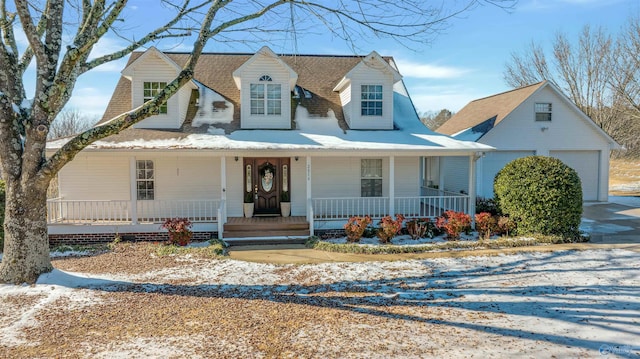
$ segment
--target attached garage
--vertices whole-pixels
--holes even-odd
[[[477,192],[479,196],[486,198],[493,198],[493,185],[496,174],[508,163],[518,158],[535,155],[535,151],[497,151],[486,153],[485,155],[478,164],[478,168],[477,172],[478,180]]]
[[[560,159],[564,163],[575,170],[580,177],[582,184],[583,196],[583,200],[588,201],[598,201],[598,196],[600,163],[600,155],[599,151],[577,151],[549,151],[550,156]]]
[[[472,101],[441,126],[436,131],[456,138],[479,143],[494,147],[497,151],[478,155],[476,185],[478,195],[484,197],[493,197],[493,181],[495,174],[509,162],[517,158],[532,155],[549,156],[557,158],[576,170],[581,179],[583,192],[583,201],[608,201],[609,155],[611,150],[621,148],[619,144],[597,125],[554,85],[546,81],[542,82],[482,98]]]

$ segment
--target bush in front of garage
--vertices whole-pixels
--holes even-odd
[[[530,156],[517,159],[507,164],[496,176],[494,183],[495,198],[500,210],[515,221],[518,234],[523,235],[529,234],[558,235],[570,238],[576,238],[580,236],[579,228],[582,212],[582,193],[581,182],[577,172],[556,158],[540,156]]]

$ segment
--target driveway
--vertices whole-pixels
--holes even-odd
[[[635,197],[609,196],[609,202],[604,203],[596,202],[588,202],[584,204],[583,218],[581,228],[582,230],[591,234],[591,243],[636,243],[640,244],[640,197]]]

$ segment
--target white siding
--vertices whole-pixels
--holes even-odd
[[[59,172],[59,195],[66,200],[130,200],[130,183],[129,156],[123,156],[116,154],[109,156],[95,156],[79,154]]]
[[[399,157],[395,156],[395,197],[408,197],[420,195],[420,157]]]
[[[340,97],[343,110],[343,114],[346,122],[351,126],[351,112],[353,107],[352,98],[352,87],[349,83],[340,93]]]
[[[442,174],[445,182],[440,184],[439,188],[448,191],[459,193],[462,191],[469,193],[469,157],[463,156],[456,156],[454,157],[442,157],[440,161]]]
[[[479,142],[493,146],[501,150],[535,150],[538,155],[548,155],[550,150],[608,150],[609,145],[605,138],[583,119],[551,89],[546,87],[526,100],[494,128],[479,140]],[[552,121],[535,121],[534,104],[544,102],[552,103]]]
[[[270,57],[263,56],[255,59],[253,63],[245,69],[241,75],[241,127],[244,129],[291,129],[291,89],[289,84],[290,76],[288,69],[284,68],[277,60]],[[259,83],[259,78],[264,75],[268,75],[272,78],[272,82],[263,82],[266,84],[281,84],[282,105],[281,107],[282,113],[280,116],[272,115],[251,115],[250,106],[250,83]]]
[[[154,159],[156,180],[155,186],[155,200],[198,200],[217,199],[221,198],[220,181],[220,159],[207,157],[168,156],[156,157],[148,157],[136,156],[137,159]]]
[[[241,156],[236,162],[234,157],[228,157],[226,163],[227,185],[226,191],[227,195],[227,215],[230,217],[239,217],[243,216],[244,186],[243,160]]]
[[[349,97],[341,93],[341,99],[343,102],[343,111],[350,113],[344,117],[348,119],[348,123],[351,129],[393,129],[393,74],[369,67],[364,66],[356,66],[352,71],[350,75],[350,86],[346,87],[341,92],[350,91]],[[383,116],[361,116],[361,85],[383,85]],[[347,107],[344,106],[347,98],[350,100]]]
[[[291,206],[291,214],[295,216],[305,216],[307,203],[306,200],[306,157],[300,157],[297,162],[293,157],[290,161],[290,184]],[[312,159],[312,167],[315,165]]]
[[[312,198],[361,197],[361,157],[351,157],[319,158],[314,157],[312,160]],[[363,158],[381,158],[383,169],[382,193],[383,197],[388,196],[389,176],[388,157],[362,157]]]
[[[496,152],[487,152],[484,157],[479,159],[477,163],[477,172],[476,176],[477,180],[477,194],[479,197],[490,198],[494,198],[493,185],[496,174],[508,163],[518,158],[530,156],[536,153],[533,151],[498,151]]]
[[[599,177],[599,163],[600,153],[597,151],[551,151],[550,156],[558,158],[564,163],[575,170],[578,174],[581,180],[583,193],[583,200],[588,201],[593,201],[598,200]]]
[[[143,86],[144,82],[169,82],[173,80],[177,73],[176,69],[154,54],[145,58],[143,62],[136,63],[132,76],[132,101],[133,109],[143,104]],[[180,128],[182,120],[181,113],[186,110],[180,110],[180,98],[187,96],[187,104],[190,91],[186,86],[181,89],[179,93],[168,100],[167,105],[168,113],[156,115],[142,121],[134,126],[136,128]],[[186,107],[186,104],[182,106]]]

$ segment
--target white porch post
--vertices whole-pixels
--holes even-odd
[[[390,217],[395,215],[395,157],[390,155],[389,160],[389,213]]]
[[[136,164],[136,157],[130,157],[130,198],[131,222],[133,225],[138,224],[137,205],[137,190],[136,186],[137,184],[136,169],[137,171]]]
[[[221,199],[222,207],[220,208],[220,212],[218,216],[218,239],[223,239],[224,225],[226,222],[226,215],[227,211],[226,210],[227,206],[226,199],[227,199],[226,192],[227,183],[226,182],[226,157],[221,155],[220,164],[220,172],[221,194]]]
[[[306,212],[307,220],[309,224],[310,231],[310,235],[314,235],[313,211],[312,204],[312,190],[311,186],[312,184],[311,180],[312,176],[311,167],[312,165],[310,156],[306,156],[306,194],[307,208]]]
[[[476,185],[475,181],[476,177],[475,170],[476,160],[477,158],[475,154],[469,156],[469,192],[468,194],[469,198],[468,209],[468,213],[471,217],[472,227],[475,227],[475,209],[476,189]]]

